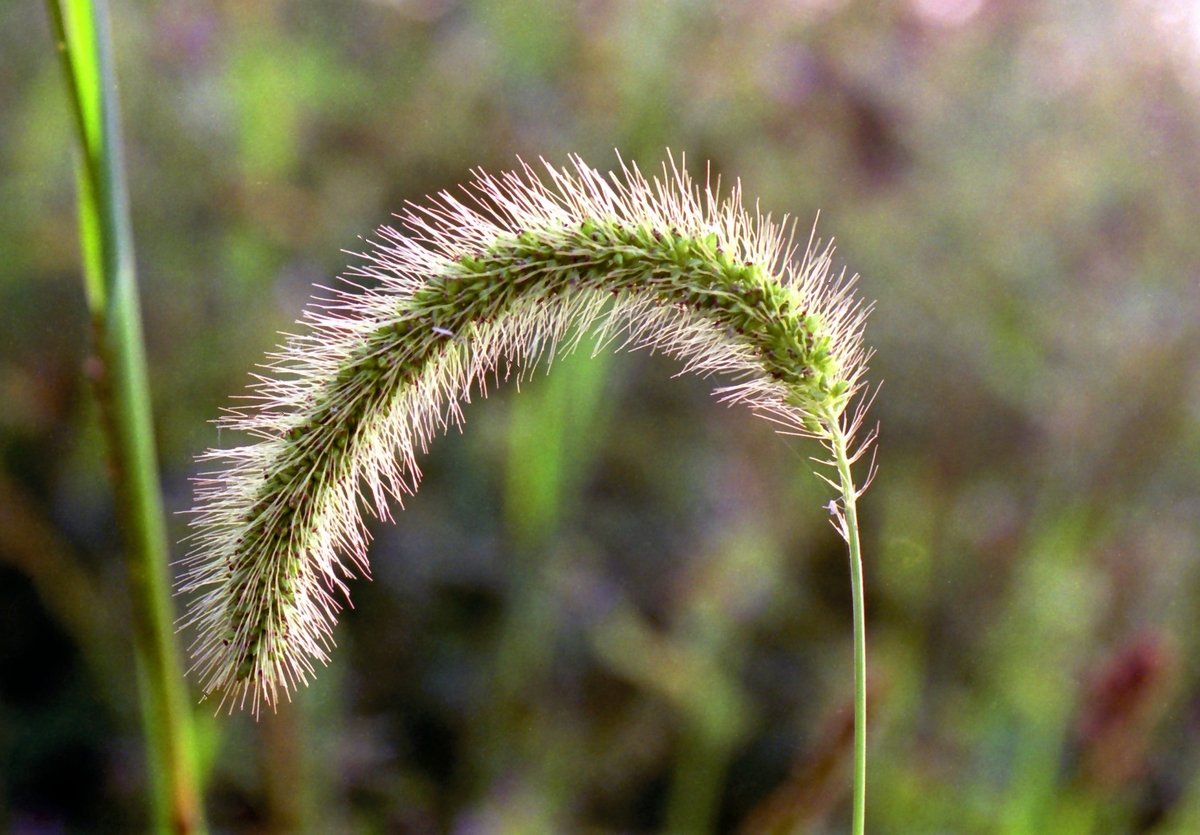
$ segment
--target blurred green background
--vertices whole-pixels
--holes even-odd
[[[818,225],[877,308],[868,327],[881,433],[878,477],[863,501],[871,687],[870,833],[1192,833],[1200,831],[1200,52],[1200,12],[1173,0],[1098,2],[703,0],[338,0],[113,0],[116,55],[165,494],[171,512],[187,510],[196,453],[236,441],[210,424],[298,316],[315,283],[327,285],[404,202],[539,155],[560,166],[572,152],[605,169],[621,155],[653,170],[671,150],[743,187],[766,210]],[[374,525],[373,582],[354,582],[331,666],[276,714],[220,716],[198,707],[214,832],[497,833],[824,833],[848,829],[851,684],[849,569],[807,460],[817,450],[711,398],[712,381],[673,377],[679,367],[657,355],[581,353],[466,408],[467,422],[424,457],[425,483],[392,526]],[[80,278],[68,107],[42,3],[5,0],[0,22],[0,830],[21,833],[140,831],[146,804],[124,582],[100,433],[87,393],[87,324]]]

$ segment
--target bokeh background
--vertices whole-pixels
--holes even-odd
[[[194,455],[222,443],[211,422],[299,315],[315,284],[332,283],[370,232],[406,202],[523,159],[616,166],[614,148],[649,171],[675,151],[701,177],[706,166],[808,232],[813,220],[876,307],[868,327],[880,427],[878,478],[863,500],[871,688],[868,830],[874,833],[1197,833],[1200,814],[1200,8],[1180,0],[917,0],[881,3],[853,0],[321,0],[113,0],[117,63],[165,496],[173,513],[188,508]],[[848,567],[807,458],[817,451],[710,397],[713,381],[673,377],[679,367],[657,355],[583,353],[466,408],[467,423],[429,451],[424,484],[392,526],[374,526],[373,582],[354,582],[331,665],[290,704],[260,719],[198,707],[210,822],[216,832],[495,833],[815,833],[847,831],[852,680]],[[140,831],[146,802],[123,573],[100,432],[86,384],[88,346],[76,231],[71,126],[43,6],[34,0],[4,0],[0,19],[0,830],[21,833]]]

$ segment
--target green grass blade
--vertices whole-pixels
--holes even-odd
[[[125,542],[148,769],[153,792],[155,829],[160,832],[197,833],[205,830],[200,793],[196,777],[192,713],[186,697],[182,666],[174,632],[168,571],[169,550],[160,491],[123,163],[106,4],[100,0],[46,0],[64,70],[81,152],[78,172],[80,228],[87,301],[93,324],[93,345],[101,370],[94,380],[113,466],[117,507]]]

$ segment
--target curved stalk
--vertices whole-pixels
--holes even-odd
[[[701,193],[679,169],[664,169],[664,179],[647,182],[634,167],[607,178],[575,159],[573,171],[549,169],[553,190],[529,169],[497,179],[479,173],[470,196],[477,209],[444,192],[431,207],[413,206],[402,218],[409,234],[386,228],[364,266],[352,271],[379,289],[342,291],[307,314],[310,333],[292,338],[256,387],[256,406],[235,412],[222,423],[260,439],[254,445],[207,454],[227,466],[199,480],[195,542],[182,591],[198,593],[188,613],[199,634],[191,650],[206,692],[256,709],[306,680],[331,645],[330,633],[351,563],[365,574],[367,535],[360,519],[360,481],[376,513],[388,515],[387,499],[415,490],[420,475],[415,458],[448,423],[461,421],[458,402],[514,366],[532,368],[543,355],[574,347],[587,332],[664,351],[683,360],[687,371],[730,374],[736,382],[720,392],[777,424],[780,432],[817,438],[829,448],[843,506],[831,505],[850,550],[854,593],[856,678],[855,834],[863,833],[865,773],[865,653],[861,563],[851,466],[873,442],[873,434],[854,445],[868,402],[847,416],[847,406],[861,393],[868,354],[861,345],[866,310],[851,294],[853,279],[829,275],[831,252],[806,249],[798,260],[780,226],[742,211],[738,189],[723,203],[710,188]]]

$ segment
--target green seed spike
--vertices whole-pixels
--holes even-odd
[[[652,183],[631,166],[608,178],[575,159],[571,170],[548,169],[549,185],[528,168],[496,178],[478,173],[472,189],[487,211],[477,211],[447,194],[404,215],[405,234],[386,227],[349,278],[371,280],[372,293],[342,292],[335,313],[315,306],[306,313],[308,332],[290,338],[274,362],[281,375],[256,384],[258,406],[234,412],[220,423],[261,440],[247,447],[211,451],[203,458],[224,466],[197,481],[193,544],[180,591],[192,595],[186,623],[198,633],[191,653],[204,690],[232,706],[270,704],[312,675],[315,662],[326,663],[346,575],[367,572],[367,536],[360,520],[360,490],[381,516],[389,516],[388,499],[415,490],[420,477],[416,457],[450,422],[462,419],[457,403],[499,366],[531,367],[545,350],[570,350],[590,331],[601,345],[622,333],[628,345],[663,349],[700,374],[721,373],[732,382],[717,392],[727,401],[744,403],[785,432],[818,438],[832,448],[836,437],[846,443],[863,420],[861,411],[847,416],[846,405],[863,390],[866,355],[861,339],[866,310],[851,294],[852,281],[830,276],[830,249],[792,258],[784,228],[745,213],[738,188],[723,201],[709,189],[701,192],[674,162]]]

